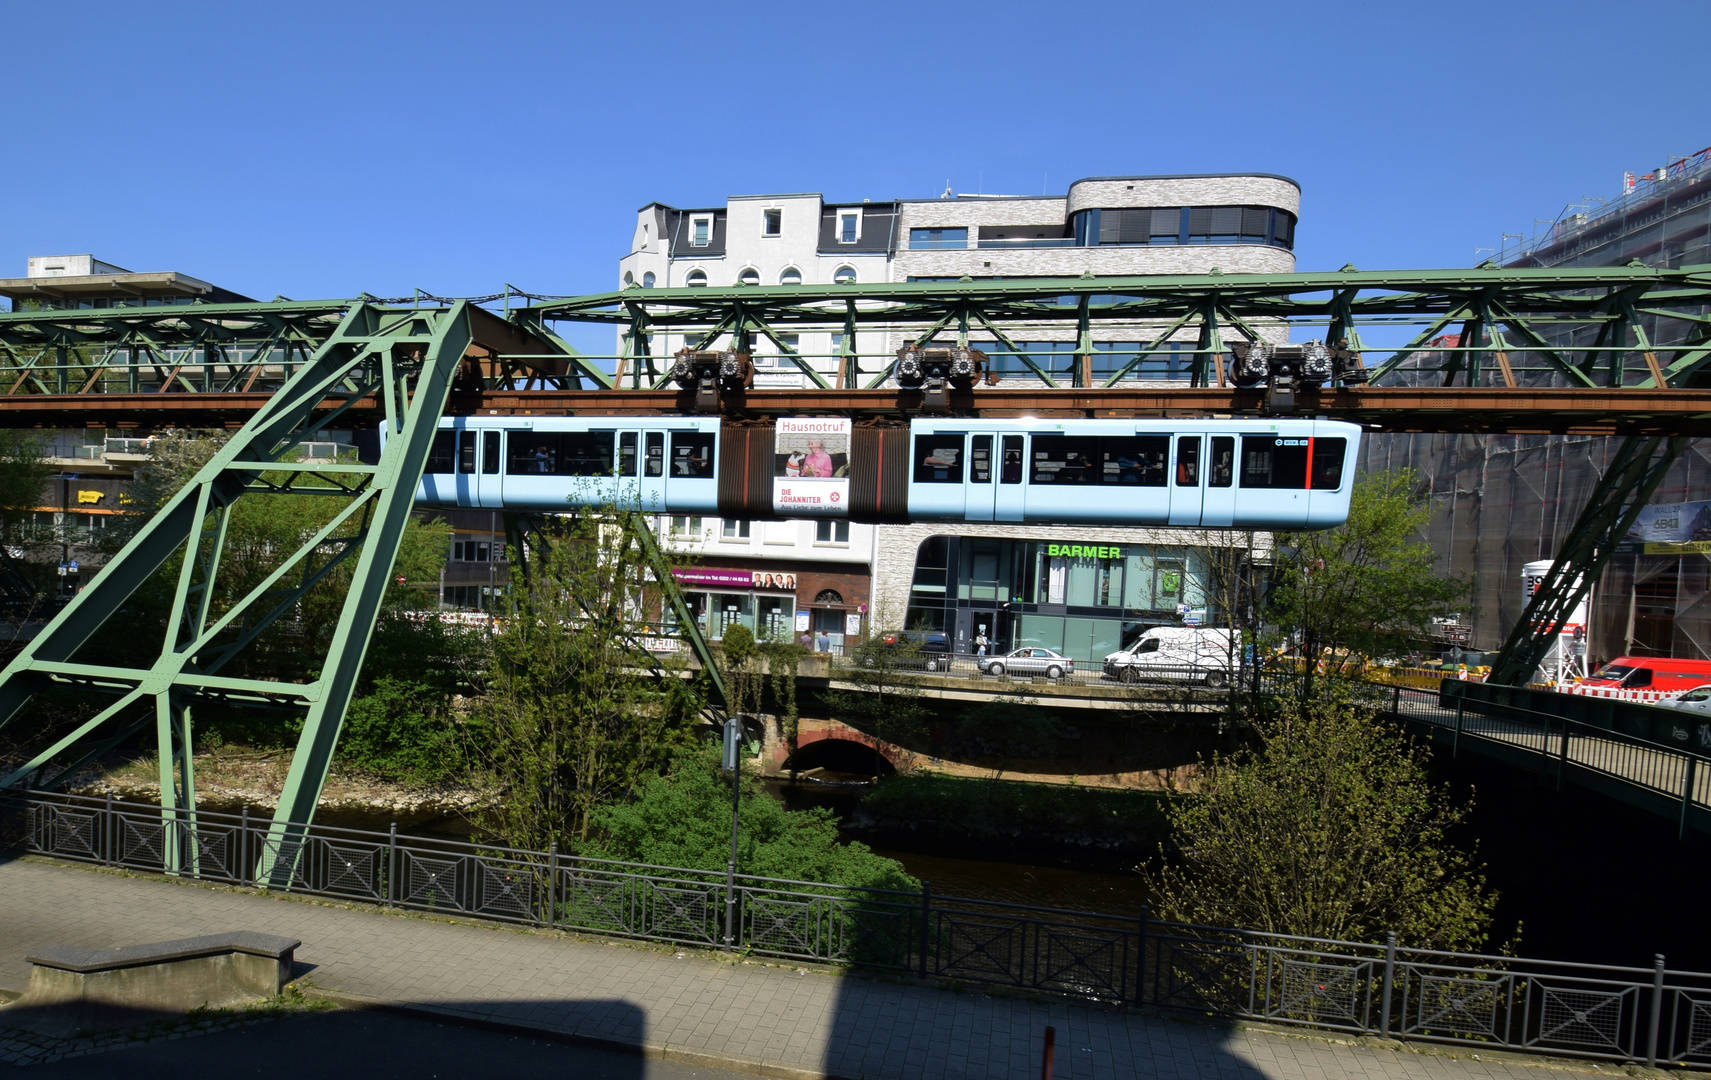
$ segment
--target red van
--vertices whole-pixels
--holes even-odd
[[[1579,684],[1588,687],[1601,687],[1669,692],[1685,691],[1711,682],[1711,661],[1647,657],[1619,657],[1610,661]]]

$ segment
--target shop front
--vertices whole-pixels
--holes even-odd
[[[1079,660],[1094,661],[1122,647],[1151,626],[1182,624],[1200,617],[1207,604],[1205,552],[1181,546],[1110,543],[1095,537],[1074,541],[936,536],[920,545],[911,587],[908,627],[945,631],[957,652],[978,653],[983,637],[988,653],[996,654],[1027,646],[1046,646]]]
[[[760,640],[789,640],[794,634],[797,576],[790,572],[698,567],[673,569],[673,576],[683,591],[687,603],[705,636],[713,640],[721,639],[730,625],[744,625]]]

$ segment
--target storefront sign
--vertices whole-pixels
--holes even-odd
[[[773,510],[788,516],[844,517],[848,515],[850,438],[853,423],[847,418],[796,418],[782,417],[777,420],[773,496]]]
[[[794,591],[796,587],[796,574],[721,568],[685,568],[672,570],[673,577],[679,584],[747,589],[785,590]]]
[[[1123,550],[1121,546],[1102,545],[1048,543],[1047,554],[1051,557],[1078,557],[1112,559],[1123,557]]]

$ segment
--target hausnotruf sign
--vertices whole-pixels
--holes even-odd
[[[852,423],[848,418],[779,418],[776,425],[775,472],[773,492],[773,509],[782,515],[792,517],[821,516],[848,516],[849,458]]]

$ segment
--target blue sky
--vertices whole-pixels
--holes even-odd
[[[1702,79],[1711,3],[1164,4],[770,4],[130,3],[26,4],[7,5],[0,80],[7,104],[0,187],[0,277],[23,273],[27,255],[87,252],[134,270],[178,269],[259,298],[490,292],[508,282],[539,293],[579,293],[611,288],[640,204],[706,205],[743,192],[820,191],[835,199],[935,196],[944,188],[1014,194],[1061,190],[1079,176],[1248,170],[1288,174],[1304,186],[1299,269],[1471,266],[1476,252],[1587,195],[1615,195],[1624,169],[1640,172],[1711,143],[1711,95]]]

